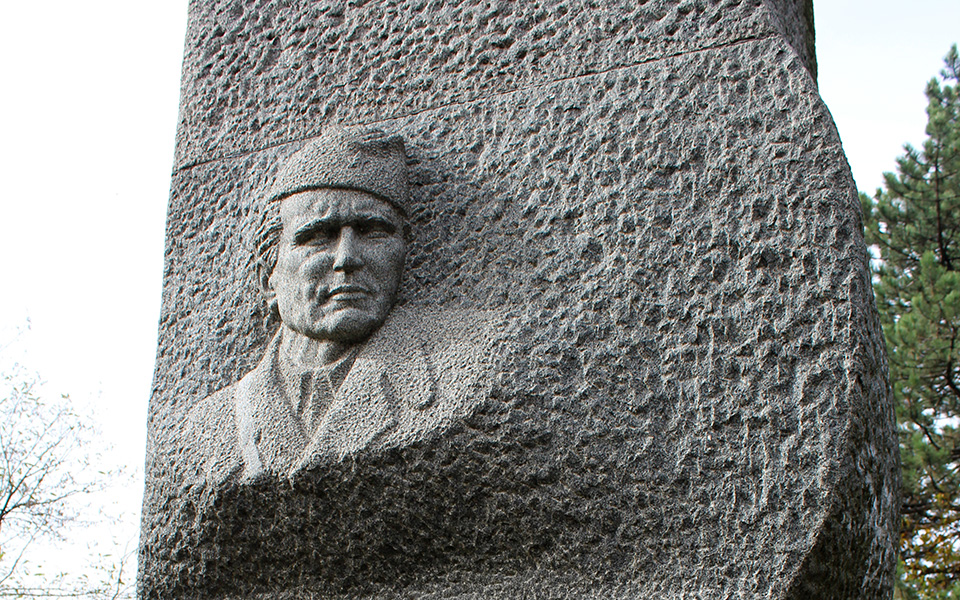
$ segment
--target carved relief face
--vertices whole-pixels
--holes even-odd
[[[394,303],[401,278],[406,251],[402,216],[393,206],[365,192],[341,189],[319,189],[294,194],[283,200],[280,209],[282,228],[276,267],[269,279],[267,294],[275,296],[283,324],[308,337],[345,343],[363,342],[383,323]]]

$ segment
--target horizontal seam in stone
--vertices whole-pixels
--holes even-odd
[[[735,40],[682,52],[676,52],[642,60],[626,65],[620,65],[601,70],[588,72],[539,83],[469,99],[441,104],[399,115],[368,121],[346,122],[344,126],[370,125],[411,118],[426,113],[453,107],[459,107],[534,89],[542,88],[575,80],[631,69],[656,62],[704,52],[708,52],[744,44],[762,41],[780,35],[776,33],[768,33],[763,35],[743,37]],[[319,133],[308,136],[276,142],[257,148],[188,163],[174,170],[173,176],[216,161],[232,160],[271,149],[317,137]],[[333,88],[345,88],[350,84],[342,84]]]

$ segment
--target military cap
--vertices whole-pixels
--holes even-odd
[[[339,188],[363,191],[390,203],[406,215],[410,196],[404,143],[400,136],[386,137],[380,130],[369,130],[359,133],[333,127],[289,157],[283,165],[268,194],[268,202],[278,201],[298,192],[324,188]]]

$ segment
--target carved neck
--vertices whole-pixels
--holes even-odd
[[[310,369],[328,365],[337,361],[342,358],[355,347],[355,345],[327,340],[314,339],[299,333],[283,325],[281,331],[280,354],[291,364]]]

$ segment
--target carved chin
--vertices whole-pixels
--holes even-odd
[[[331,315],[327,315],[318,323],[308,331],[300,331],[310,337],[329,340],[341,343],[362,343],[380,327],[385,319],[385,315],[374,314],[368,311],[350,308],[337,311]]]

